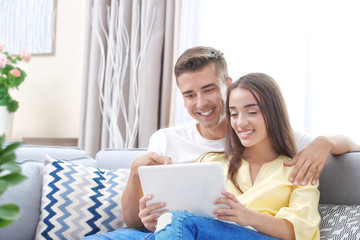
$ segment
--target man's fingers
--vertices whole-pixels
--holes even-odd
[[[140,166],[157,165],[171,164],[172,162],[171,158],[164,156],[162,156],[154,152],[150,152],[136,158],[133,162],[131,168],[136,174],[137,172],[137,171]]]
[[[168,157],[160,155],[154,152],[149,152],[147,158],[148,156],[148,165],[160,165],[169,164],[171,163],[171,159]]]
[[[301,183],[302,186],[308,185],[307,184],[317,171],[317,167],[313,166],[310,166],[307,170],[306,174],[303,179]]]
[[[294,179],[293,183],[295,186],[299,185],[304,177],[308,171],[309,168],[309,164],[310,163],[306,162],[302,164],[298,171],[296,175],[293,179]],[[295,167],[297,165],[296,163]]]
[[[295,157],[288,161],[284,162],[284,165],[287,166],[292,166],[296,164],[298,160],[297,154]]]
[[[295,157],[290,161],[296,161],[296,163],[292,171],[289,176],[289,180],[290,182],[294,182],[299,173],[299,172],[301,168],[304,163],[304,161],[300,158]]]
[[[315,185],[319,178],[324,167],[323,166],[319,166],[316,170],[316,171],[312,179],[312,180],[311,184],[314,185]]]

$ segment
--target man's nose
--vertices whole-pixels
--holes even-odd
[[[207,106],[208,102],[205,96],[201,94],[198,94],[197,99],[197,108],[202,109]]]

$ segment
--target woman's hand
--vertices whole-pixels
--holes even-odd
[[[247,208],[242,204],[240,203],[236,197],[232,194],[224,190],[221,194],[225,196],[217,199],[214,203],[217,204],[224,204],[228,206],[230,208],[223,208],[214,210],[214,214],[217,215],[218,219],[226,221],[230,221],[242,226],[250,226],[249,221],[251,217],[255,212]]]
[[[168,210],[155,211],[165,207],[165,203],[157,203],[146,206],[147,201],[151,200],[153,196],[149,195],[144,195],[139,201],[139,213],[138,215],[146,229],[147,229],[154,232],[156,228],[157,220],[161,214]]]

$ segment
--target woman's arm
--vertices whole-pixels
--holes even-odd
[[[233,194],[224,191],[222,194],[226,197],[217,199],[214,204],[226,204],[230,209],[216,209],[213,213],[217,215],[217,218],[221,220],[234,222],[241,226],[249,226],[264,234],[281,239],[295,239],[295,235],[293,225],[288,221],[284,219],[278,218],[260,213],[247,208],[239,202],[237,198]]]

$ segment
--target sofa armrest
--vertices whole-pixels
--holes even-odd
[[[143,148],[125,149],[120,149],[108,148],[110,149],[105,149],[100,151],[97,153],[95,158],[97,162],[97,166],[102,169],[130,169],[131,167],[132,161],[137,157],[141,155],[146,153],[147,150]]]
[[[360,203],[360,150],[352,151],[348,153],[340,155],[330,155],[329,159],[320,177],[320,183],[319,187],[320,193],[320,203],[323,204],[354,205],[359,205]]]

